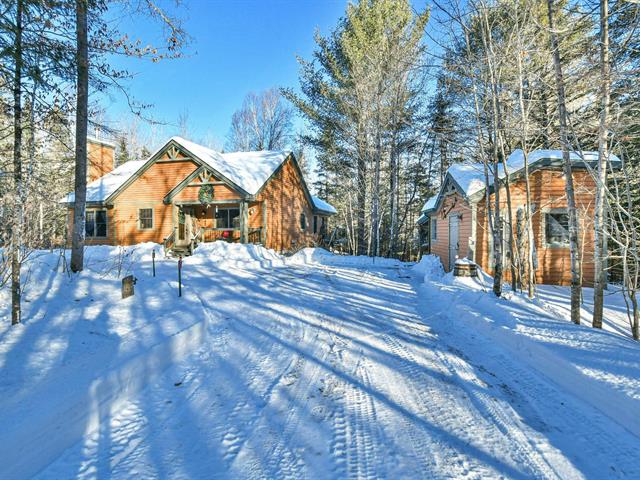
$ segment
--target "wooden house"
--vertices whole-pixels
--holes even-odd
[[[473,261],[489,274],[493,274],[493,240],[487,214],[487,195],[492,212],[495,202],[493,186],[486,192],[485,169],[484,164],[462,163],[449,167],[438,194],[426,201],[418,221],[421,228],[421,241],[426,251],[439,257],[446,271],[452,270],[456,260],[466,258]],[[537,283],[546,284],[569,285],[571,279],[568,228],[568,212],[561,150],[535,150],[528,155],[534,249],[534,266]],[[593,251],[593,223],[595,212],[595,182],[592,170],[597,165],[598,152],[571,152],[572,172],[579,219],[583,284],[592,286],[594,278]],[[517,150],[510,155],[506,163],[509,178],[515,251],[518,255],[526,244],[526,228],[524,224],[526,199],[523,151]],[[501,167],[500,207],[505,246],[509,240],[510,233],[505,184],[506,176]],[[505,279],[510,280],[510,264],[509,249],[505,247],[503,257]],[[620,160],[611,154],[612,168],[620,168]],[[494,173],[488,172],[491,184]]]
[[[86,244],[130,245],[142,242],[155,242],[164,244],[167,250],[189,253],[197,243],[222,240],[246,243],[259,243],[280,252],[317,244],[326,232],[328,217],[336,213],[333,207],[310,193],[301,170],[293,154],[289,152],[271,151],[220,153],[178,137],[173,137],[147,159],[127,162],[113,169],[113,148],[106,144],[89,149],[90,164],[101,165],[101,175],[87,185]],[[72,232],[74,197],[72,192],[63,201],[69,208],[68,225]]]

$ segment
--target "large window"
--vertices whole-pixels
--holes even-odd
[[[430,221],[431,229],[430,235],[431,239],[433,242],[437,240],[437,219],[433,217]]]
[[[238,229],[240,220],[240,213],[239,208],[217,208],[215,215],[215,227],[221,229]]]
[[[138,213],[139,221],[139,228],[144,230],[149,229],[153,229],[153,208],[142,208],[144,209],[139,209]]]
[[[87,238],[99,238],[107,236],[107,214],[106,210],[90,210],[86,212],[86,219],[85,232]]]
[[[547,245],[554,246],[569,246],[569,216],[567,210],[555,210],[551,212],[545,213],[545,241]]]

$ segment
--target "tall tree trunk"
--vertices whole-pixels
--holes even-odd
[[[74,224],[72,242],[71,271],[75,272],[83,271],[83,260],[85,239],[87,156],[88,97],[88,78],[89,74],[88,55],[87,1],[88,0],[76,0],[76,22],[77,44],[76,58],[77,66],[77,95],[75,149],[75,187]]]
[[[565,182],[565,189],[569,213],[569,233],[571,268],[571,319],[575,324],[580,324],[581,278],[580,252],[578,240],[578,218],[575,200],[570,153],[571,148],[568,137],[567,116],[563,74],[560,56],[558,39],[554,24],[553,0],[547,0],[549,27],[555,74],[560,132],[560,138],[562,146]]]
[[[499,164],[496,140],[495,136],[496,132],[494,130],[493,165],[494,206],[493,236],[494,276],[493,291],[496,296],[501,296],[502,290],[503,266],[503,245],[502,241],[503,237],[502,230],[503,227],[500,215],[500,193]]]
[[[390,156],[390,232],[388,256],[392,257],[396,257],[398,227],[398,201],[399,197],[398,186],[398,174],[397,135],[396,131],[394,131],[392,137]],[[394,121],[394,129],[397,127]]]
[[[525,272],[528,296],[530,298],[534,298],[535,294],[535,278],[533,252],[534,252],[535,242],[532,225],[531,195],[527,141],[528,129],[528,120],[525,106],[524,95],[524,84],[522,60],[520,52],[518,52],[517,59],[519,83],[518,87],[519,91],[519,106],[521,114],[522,130],[522,145],[524,165],[525,189],[526,196],[525,211],[525,217],[524,221],[526,230],[526,259]]]
[[[606,278],[605,257],[606,253],[605,216],[605,209],[608,156],[608,128],[610,101],[610,68],[609,61],[608,0],[600,0],[600,56],[601,78],[601,107],[599,131],[599,156],[597,176],[597,183],[594,231],[595,235],[594,256],[595,276],[594,289],[594,307],[592,323],[593,328],[602,328],[604,299],[604,290],[606,286]]]
[[[504,157],[504,151],[500,129],[500,116],[498,100],[498,81],[494,67],[495,55],[493,51],[493,46],[487,12],[489,8],[482,2],[483,27],[481,34],[484,49],[487,54],[486,58],[490,79],[492,114],[493,144],[492,148],[493,160],[494,213],[493,237],[494,255],[494,276],[493,291],[496,296],[501,296],[503,276],[503,224],[501,220],[500,201],[500,179],[499,175],[500,165],[500,156]],[[505,176],[505,181],[509,180]]]
[[[501,155],[502,159],[502,163],[505,174],[505,187],[507,210],[508,230],[509,238],[508,242],[510,257],[510,263],[511,285],[512,291],[516,291],[518,286],[520,283],[517,271],[517,265],[519,262],[518,256],[514,247],[513,211],[511,197],[511,192],[509,175],[510,173],[507,163],[507,159],[504,150],[504,145],[501,141],[502,149]]]
[[[23,212],[20,200],[23,196],[22,159],[22,72],[23,56],[22,39],[23,27],[22,23],[23,17],[23,0],[16,0],[16,15],[14,49],[15,64],[13,89],[14,113],[13,177],[14,183],[13,218],[11,236],[11,247],[10,251],[11,261],[12,322],[13,326],[21,322],[21,260],[20,256],[22,241]]]
[[[372,246],[371,252],[372,256],[379,256],[380,254],[380,198],[381,161],[382,153],[382,147],[381,128],[379,116],[378,116],[376,128],[375,160],[374,173],[374,181],[372,195],[372,216],[371,220]]]

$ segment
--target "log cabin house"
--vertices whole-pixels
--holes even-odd
[[[220,240],[245,243],[258,243],[281,252],[318,244],[326,233],[328,217],[337,213],[333,207],[310,193],[295,156],[291,152],[269,151],[220,153],[179,137],[173,137],[146,160],[130,161],[114,169],[114,145],[89,139],[88,153],[89,159],[86,216],[86,244],[130,245],[142,242],[156,242],[164,245],[165,250],[188,255],[198,243]],[[69,239],[72,233],[74,196],[71,192],[63,201],[68,207]]]
[[[446,271],[452,270],[457,259],[470,259],[489,274],[493,275],[493,240],[486,212],[487,198],[484,164],[463,163],[450,166],[438,194],[428,199],[422,209],[419,221],[422,249],[439,257]],[[571,280],[568,228],[568,212],[561,150],[536,150],[528,154],[534,249],[534,263],[536,282],[542,284],[569,285]],[[595,181],[590,170],[596,167],[598,152],[572,152],[571,157],[576,203],[578,209],[583,283],[592,286],[594,278],[593,251],[593,221],[595,213]],[[526,191],[524,173],[524,153],[516,149],[507,160],[512,208],[514,251],[524,257],[527,245],[525,220]],[[504,170],[501,166],[500,208],[503,225],[504,246],[508,244],[510,233]],[[511,280],[509,251],[505,246],[503,257],[505,281]],[[612,154],[610,158],[612,168],[620,168],[622,162]],[[490,212],[496,203],[492,186],[489,192]],[[494,175],[489,171],[490,184]]]

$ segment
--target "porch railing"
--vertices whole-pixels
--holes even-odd
[[[260,244],[264,243],[263,238],[262,231],[263,231],[262,227],[257,227],[259,228],[253,228],[249,229],[248,236],[248,243],[252,243],[255,244],[260,243]]]
[[[241,242],[240,241],[241,234],[239,229],[230,229],[202,228],[201,230],[202,234],[201,241],[206,243],[220,240],[235,243]],[[249,229],[248,236],[248,243],[263,243],[264,240],[263,235],[263,227]]]
[[[174,246],[175,242],[175,228],[170,235],[164,239],[163,244],[163,251],[165,256],[167,256],[172,247]]]

